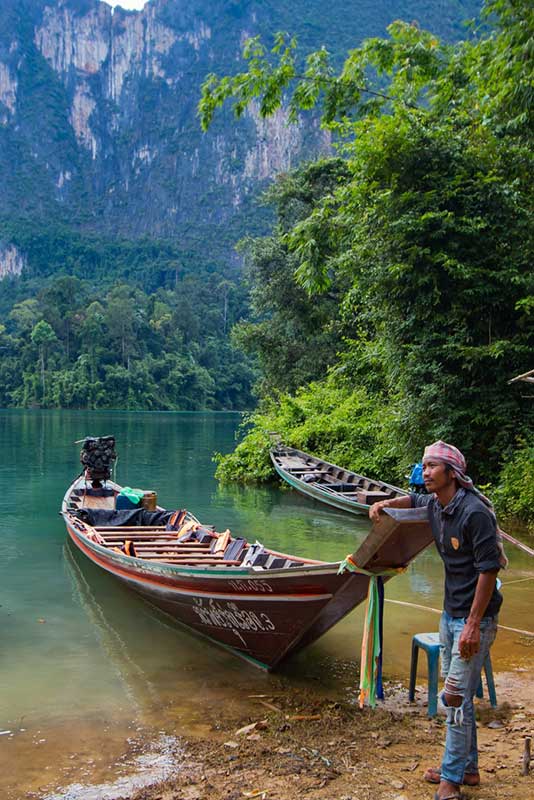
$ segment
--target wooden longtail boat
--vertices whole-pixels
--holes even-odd
[[[353,572],[338,573],[339,563],[321,562],[277,552],[204,526],[189,512],[168,512],[158,507],[156,512],[118,512],[115,504],[122,487],[108,479],[101,488],[93,488],[84,476],[74,481],[65,494],[61,511],[72,543],[95,564],[117,578],[138,594],[188,628],[265,669],[272,669],[291,653],[314,641],[366,598],[370,576]],[[425,516],[415,511],[396,511],[380,520],[351,558],[359,566],[376,573],[388,568],[406,565],[433,540]],[[147,516],[159,520],[154,524],[147,524]],[[168,530],[170,523],[180,525],[177,529]],[[125,516],[128,524],[116,524]]]
[[[377,501],[407,495],[406,491],[382,481],[372,479],[347,470],[299,450],[279,444],[271,450],[271,457],[275,470],[288,484],[301,493],[311,498],[350,513],[367,513],[370,506]]]

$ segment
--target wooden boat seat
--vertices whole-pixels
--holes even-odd
[[[160,532],[176,538],[176,531],[170,531],[164,526],[158,525],[160,526],[96,526],[94,529],[101,533],[129,532],[153,532],[155,533]]]
[[[283,469],[289,470],[294,469],[311,468],[315,469],[318,467],[313,467],[305,463],[299,458],[288,457],[284,457],[280,459],[280,464]]]
[[[244,551],[247,545],[246,539],[238,537],[230,542],[223,553],[223,557],[225,561],[234,560],[238,560],[238,563],[241,563],[245,554]]]
[[[302,466],[297,467],[284,467],[284,469],[292,474],[304,474],[308,473],[327,474],[327,472],[317,467],[309,466]]]
[[[163,550],[154,550],[150,549],[140,550],[136,549],[137,553],[139,557],[150,559],[159,557],[172,558],[178,560],[185,560],[187,561],[192,559],[202,561],[217,560],[215,561],[223,560],[222,556],[212,554],[208,552],[200,553],[196,551],[192,552],[182,552],[175,550],[161,549]]]
[[[114,510],[115,508],[115,496],[101,497],[95,497],[90,495],[86,495],[81,498],[80,507],[83,508],[103,509]]]
[[[189,555],[194,554],[201,556],[204,554],[211,555],[208,549],[199,550],[198,548],[179,547],[167,544],[161,544],[153,545],[152,543],[140,544],[137,542],[130,540],[125,541],[130,541],[139,555],[143,555],[147,553],[166,553],[171,552],[178,555],[182,554]],[[124,544],[124,540],[121,541],[106,543],[106,547],[113,549],[117,547],[121,548]]]
[[[324,483],[323,486],[328,489],[333,491],[340,492],[344,492],[352,490],[354,491],[360,488],[357,483],[343,482],[336,483]]]
[[[357,493],[357,501],[360,503],[370,505],[382,500],[389,499],[395,496],[392,492],[376,491],[361,491]]]

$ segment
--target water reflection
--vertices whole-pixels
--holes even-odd
[[[188,507],[202,520],[285,552],[328,561],[338,560],[353,551],[369,530],[369,520],[328,509],[291,491],[277,488],[219,488],[213,478],[212,451],[230,451],[240,416],[233,414],[138,414],[126,412],[0,412],[0,583],[3,595],[0,603],[2,691],[0,695],[0,729],[13,732],[0,738],[0,755],[18,770],[0,770],[1,796],[20,800],[26,791],[61,779],[67,782],[85,769],[89,779],[108,778],[110,765],[127,751],[131,738],[208,731],[226,707],[250,713],[248,695],[303,684],[332,694],[355,690],[364,608],[358,608],[318,642],[286,663],[279,674],[267,675],[179,627],[77,554],[65,549],[65,529],[57,511],[64,491],[78,468],[78,440],[87,435],[116,435],[119,449],[118,481],[157,490],[162,504],[171,507]],[[430,547],[400,576],[386,584],[386,598],[401,604],[386,603],[384,668],[386,677],[407,678],[412,634],[437,629],[438,616],[428,609],[441,607],[443,574],[440,558]],[[533,630],[534,565],[531,557],[508,546],[510,569],[502,575],[504,600],[501,623],[520,630]],[[500,631],[492,657],[495,670],[531,666],[533,639],[512,631]]]

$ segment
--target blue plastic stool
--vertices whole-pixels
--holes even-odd
[[[438,681],[440,648],[438,631],[430,633],[415,634],[412,641],[412,649],[409,690],[409,700],[413,701],[415,697],[415,689],[419,649],[422,648],[427,653],[428,665],[428,716],[432,717],[437,714]],[[485,673],[491,707],[497,707],[497,701],[492,666],[489,653],[483,667]],[[483,697],[482,678],[476,690],[476,697]]]

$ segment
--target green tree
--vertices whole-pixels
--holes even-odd
[[[534,255],[532,181],[525,178],[525,168],[532,166],[530,117],[533,91],[531,58],[533,9],[525,0],[492,0],[486,4],[486,21],[476,40],[445,47],[433,34],[399,21],[390,26],[388,39],[369,39],[350,53],[337,73],[325,49],[310,54],[303,65],[294,39],[280,33],[270,53],[257,37],[245,45],[246,70],[232,77],[207,76],[199,108],[202,125],[207,129],[217,108],[232,99],[238,117],[253,100],[265,117],[286,103],[292,118],[317,106],[323,124],[339,138],[349,174],[332,192],[325,192],[303,218],[292,222],[282,241],[293,260],[292,278],[317,302],[336,287],[343,287],[339,310],[353,335],[334,370],[339,380],[365,383],[387,399],[399,460],[415,458],[424,442],[442,436],[457,442],[465,449],[479,478],[491,477],[518,434],[527,435],[534,423],[532,409],[522,409],[518,396],[507,385],[507,378],[525,369],[534,344],[532,260]]]
[[[130,360],[139,350],[139,339],[138,335],[141,328],[145,323],[144,312],[144,299],[138,291],[125,285],[118,285],[108,294],[105,312],[105,321],[109,340],[111,345],[117,347],[121,360],[122,365],[129,369]]]
[[[342,325],[341,301],[347,285],[340,273],[336,273],[327,292],[311,297],[298,282],[299,259],[289,248],[289,234],[321,204],[325,197],[331,197],[349,177],[348,163],[338,157],[305,165],[288,174],[281,175],[266,194],[265,201],[275,206],[277,218],[273,236],[243,240],[239,245],[245,256],[245,277],[250,288],[251,318],[236,325],[233,332],[234,340],[248,352],[258,357],[262,374],[258,389],[261,395],[275,390],[294,391],[300,386],[325,374],[328,367],[335,363],[338,351],[342,348],[342,337],[350,332],[350,325]],[[322,225],[326,237],[321,243],[325,251],[330,247],[330,229]]]
[[[51,325],[65,349],[66,360],[70,362],[73,328],[73,317],[78,306],[85,301],[87,294],[86,288],[80,279],[73,276],[60,276],[40,292],[37,299],[45,320]]]
[[[42,315],[37,299],[33,298],[29,298],[14,305],[8,316],[10,322],[13,326],[16,334],[25,336],[31,334],[32,329],[40,319]]]
[[[107,333],[105,325],[105,312],[102,303],[98,301],[93,301],[82,313],[78,314],[77,319],[81,344],[81,354],[88,354],[90,369],[90,380],[93,385],[97,382],[98,376],[98,364],[105,348],[105,344],[107,340]]]
[[[41,320],[34,327],[31,334],[31,341],[37,346],[39,355],[39,361],[41,380],[41,404],[46,405],[46,385],[45,381],[46,369],[46,357],[52,345],[57,342],[57,338],[51,326],[46,321]]]

